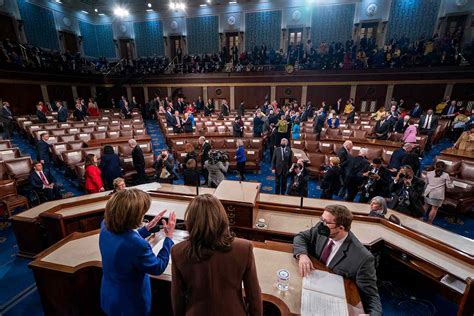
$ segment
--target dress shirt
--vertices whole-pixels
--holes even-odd
[[[331,252],[326,263],[326,266],[330,266],[329,265],[339,249],[344,242],[348,235],[347,233],[346,236],[343,238],[337,241],[330,238],[327,241],[332,240],[334,244],[332,247]]]
[[[432,115],[428,115],[426,118],[425,124],[424,124],[423,128],[426,129],[430,129],[431,127],[431,123]]]
[[[43,172],[44,171],[36,171],[37,174],[40,179],[41,179],[43,183],[43,187],[44,189],[46,185],[49,185],[49,183],[47,179],[47,178]]]

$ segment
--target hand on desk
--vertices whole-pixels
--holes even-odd
[[[308,275],[314,268],[313,264],[310,259],[308,255],[304,254],[300,254],[299,259],[299,272],[302,277],[304,277]]]

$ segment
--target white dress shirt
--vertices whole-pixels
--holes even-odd
[[[331,250],[331,252],[329,256],[327,261],[326,266],[330,266],[329,265],[339,249],[344,242],[348,235],[347,233],[346,236],[343,238],[337,241],[330,238],[329,237],[328,243],[330,239],[331,240],[332,240],[334,244]]]
[[[40,181],[43,181],[42,176],[43,174],[46,184],[43,183],[43,189],[46,188],[46,185],[49,185],[49,181],[48,181],[46,176],[45,175],[43,171],[35,171],[40,179],[42,180]]]

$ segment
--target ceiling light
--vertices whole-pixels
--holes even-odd
[[[186,7],[184,3],[179,3],[179,9],[184,10]]]
[[[209,4],[211,4],[211,0],[209,0],[205,1]]]
[[[114,10],[114,14],[119,17],[125,17],[129,15],[129,14],[128,10],[125,9],[121,7],[116,7]]]
[[[232,4],[237,4],[237,1],[230,1],[227,3]]]
[[[200,4],[200,7],[207,7],[207,4]]]
[[[61,0],[56,0],[55,2],[59,4],[62,4]]]
[[[149,3],[147,4],[148,8],[151,8],[153,6],[151,5],[153,4]]]
[[[153,12],[155,10],[151,9],[148,9],[145,11],[149,12]]]
[[[106,14],[102,13],[97,14],[100,16],[104,16]]]
[[[81,10],[81,12],[85,14],[89,14],[89,12],[84,10]]]
[[[177,9],[177,4],[176,4],[173,2],[171,2],[170,5],[170,7],[172,10]]]
[[[95,7],[94,12],[96,12],[97,14],[98,10],[97,7],[96,9]]]

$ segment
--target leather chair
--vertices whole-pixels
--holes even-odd
[[[305,140],[305,151],[308,153],[314,153],[319,151],[319,142],[317,141],[311,141]]]
[[[83,161],[82,150],[78,149],[76,150],[71,150],[65,151],[61,153],[62,159],[64,163],[71,173],[72,171],[73,175],[75,171],[75,166]]]
[[[78,141],[74,141],[68,142],[68,150],[81,149],[85,147],[85,143],[81,140],[76,140]]]
[[[0,160],[9,160],[21,157],[19,148],[10,148],[8,149],[0,150]]]
[[[152,148],[151,143],[147,142],[139,142],[138,145],[143,150],[141,151],[145,154],[148,153],[152,153]]]
[[[108,126],[108,131],[120,131],[121,129],[121,128],[120,124],[112,124]]]
[[[29,209],[29,204],[27,198],[17,193],[17,188],[15,180],[0,180],[0,202],[4,207],[4,211],[6,211],[7,219],[12,215],[11,211],[18,207],[23,206]]]
[[[303,135],[305,135],[304,137],[305,141],[317,141],[317,135],[313,133],[308,133],[308,132]]]
[[[392,155],[394,151],[393,149],[389,149],[383,148],[382,153],[382,159],[384,163],[384,164],[388,165],[390,161]]]
[[[0,161],[0,180],[8,179],[7,178],[8,176],[6,168],[4,161]]]
[[[132,157],[124,157],[121,159],[121,163],[123,170],[123,175],[124,179],[129,180],[133,179],[136,175],[137,174],[133,166],[133,162]]]
[[[186,141],[182,140],[171,140],[171,146],[173,150],[178,151],[184,151],[185,147]]]
[[[308,172],[311,177],[319,177],[320,171],[320,167],[325,164],[325,154],[319,153],[307,153],[308,159],[310,160],[310,164],[307,168]]]
[[[76,134],[76,140],[81,140],[87,143],[87,142],[91,140],[91,134],[85,133],[78,133],[80,134]]]
[[[292,148],[304,150],[305,148],[305,141],[303,140],[292,140],[291,142],[291,146]]]
[[[319,150],[320,152],[325,154],[329,154],[334,152],[334,147],[333,143],[328,142],[324,141],[320,141],[319,144]]]
[[[108,130],[106,134],[107,136],[107,138],[119,138],[120,136],[120,131],[116,131]]]
[[[474,203],[474,197],[472,193],[474,190],[474,183],[468,180],[458,179],[453,179],[454,189],[447,189],[446,196],[442,208],[445,211],[452,212],[456,214],[464,213],[463,214],[470,212]]]
[[[228,138],[223,140],[224,144],[225,145],[220,148],[234,148],[236,147],[236,143],[235,139],[232,138]],[[216,140],[213,140],[212,143],[213,148],[215,145]]]
[[[361,130],[361,125],[357,124],[351,124],[349,128],[350,129],[354,131],[359,130]]]
[[[98,133],[97,131],[92,133],[92,139],[104,139],[108,138],[106,136],[106,132],[103,131],[99,132]]]
[[[446,166],[445,171],[451,176],[455,176],[459,173],[461,165],[461,160],[456,159],[452,159],[448,157],[443,157],[436,157],[434,163],[440,161],[444,162]]]
[[[11,144],[10,140],[0,140],[0,150],[3,149],[11,148]]]
[[[258,138],[254,138],[249,140],[249,146],[247,147],[254,149],[261,150],[263,145],[262,140]]]
[[[7,173],[10,179],[14,179],[18,186],[24,185],[29,183],[29,176],[33,166],[33,163],[30,156],[24,157],[4,161]]]
[[[206,133],[215,133],[217,129],[215,126],[206,126]]]
[[[122,143],[124,144],[119,144],[118,148],[119,150],[119,155],[125,157],[131,157],[132,151],[133,149],[127,144],[129,143]]]
[[[133,130],[131,129],[124,129],[120,131],[120,137],[126,137],[130,138],[133,137]]]
[[[63,128],[59,128],[61,129],[54,129],[49,131],[49,134],[54,136],[58,136],[67,134],[67,129]]]
[[[85,164],[83,163],[81,163],[74,166],[75,170],[75,173],[82,187],[83,185],[84,187],[85,179]]]
[[[133,132],[133,136],[137,136],[146,135],[146,130],[144,128],[140,128],[136,129],[134,127]]]
[[[153,166],[154,162],[155,162],[156,158],[152,153],[146,153],[148,154],[144,154],[145,166],[145,173],[150,177],[155,175],[155,170]]]
[[[367,134],[367,131],[363,130],[353,130],[353,138],[360,139],[365,139]]]
[[[381,158],[382,156],[382,148],[378,147],[375,147],[367,146],[368,151],[367,152],[367,158],[370,162],[371,161],[376,158]]]
[[[342,129],[341,133],[343,137],[351,137],[353,134],[353,130],[349,129]]]
[[[464,180],[470,181],[474,183],[474,162],[472,161],[462,160],[461,165],[459,171],[459,178],[463,179]]]
[[[95,127],[93,126],[86,126],[88,127],[83,127],[79,130],[81,130],[81,133],[93,133],[95,131]]]
[[[51,148],[54,157],[56,158],[54,159],[62,160],[62,156],[61,155],[64,151],[68,150],[68,143],[62,142],[61,143],[57,143],[52,145],[52,150]],[[69,149],[71,149],[70,147]]]
[[[249,149],[245,151],[245,152],[247,160],[246,163],[246,170],[250,170],[255,171],[260,169],[260,152],[257,150],[253,149]]]
[[[95,131],[102,132],[106,132],[108,129],[108,122],[100,122],[99,121],[98,126],[95,127]]]
[[[59,142],[71,142],[76,140],[75,135],[63,135],[59,136]]]
[[[235,141],[233,146],[231,145],[228,147],[226,145],[225,139],[219,138],[214,138],[212,139],[211,140],[211,145],[213,149],[221,150],[225,148],[231,148],[235,148]]]
[[[89,154],[94,154],[99,160],[101,157],[101,148],[99,147],[90,147],[86,148],[83,148],[82,151],[83,158],[85,161],[86,156]]]
[[[341,135],[341,131],[337,128],[338,129],[328,128],[326,131],[325,135],[328,137],[338,136]]]

